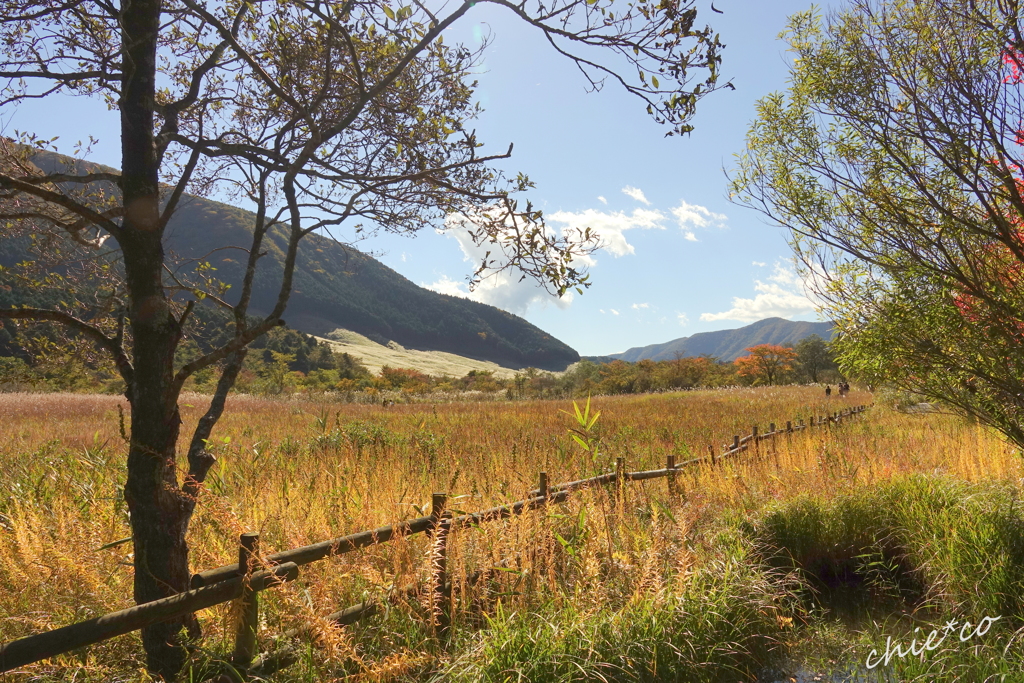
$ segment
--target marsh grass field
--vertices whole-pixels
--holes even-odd
[[[835,428],[811,429],[762,444],[761,454],[694,469],[678,477],[679,491],[670,493],[665,479],[631,483],[618,498],[601,489],[581,492],[542,512],[452,533],[447,558],[455,596],[451,640],[442,643],[431,628],[429,596],[415,591],[429,576],[430,539],[419,535],[304,566],[298,580],[262,594],[261,648],[271,650],[284,632],[301,628],[299,663],[272,676],[279,681],[774,681],[799,671],[877,681],[1024,681],[1024,522],[1021,456],[993,432],[951,415],[899,413],[878,400],[870,411]],[[569,437],[575,424],[570,400],[377,406],[338,404],[323,400],[234,397],[213,436],[216,458],[189,532],[194,572],[235,561],[239,532],[258,531],[265,554],[425,515],[434,491],[448,492],[451,507],[468,512],[522,499],[546,470],[553,484],[609,471],[620,456],[631,471],[664,467],[668,453],[683,459],[732,441],[732,435],[875,401],[866,391],[826,402],[818,387],[781,387],[593,398],[599,418],[588,437],[596,447],[588,453]],[[63,394],[0,394],[0,467],[6,487],[0,498],[0,643],[130,606],[133,568],[122,490],[126,449],[120,431],[119,397]],[[138,637],[130,634],[0,676],[5,681],[146,681]],[[233,617],[227,605],[201,612],[204,636],[196,645],[188,679],[197,680],[230,655]],[[919,654],[892,657],[868,671],[863,664],[872,649],[884,653],[887,640],[908,645],[951,620],[977,622],[999,616],[985,633],[965,640],[954,636]],[[369,598],[385,605],[380,615],[343,629],[325,622],[324,615]],[[183,435],[195,424],[208,399],[197,395],[183,399]]]

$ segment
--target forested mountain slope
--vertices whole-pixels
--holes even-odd
[[[443,351],[515,368],[530,367],[559,371],[580,358],[575,350],[519,317],[488,305],[433,292],[417,285],[362,252],[324,236],[309,235],[299,249],[293,293],[284,317],[289,327],[312,334],[325,335],[338,328],[350,329],[382,343],[392,340],[410,348]],[[215,268],[215,277],[233,286],[225,298],[232,303],[232,290],[239,290],[255,215],[240,208],[198,197],[185,197],[169,224],[164,247],[186,274],[200,258]],[[272,227],[267,236],[250,310],[255,315],[271,310],[277,294],[287,240],[285,230]],[[24,258],[22,242],[0,240],[0,264],[10,265]],[[40,153],[32,161],[45,170],[63,161],[55,154]],[[112,239],[105,246],[117,248]]]

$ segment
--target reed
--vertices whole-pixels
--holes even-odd
[[[769,558],[768,544],[781,545],[789,508],[850,500],[846,508],[879,506],[900,487],[923,502],[931,485],[949,500],[975,497],[983,510],[996,507],[1020,485],[1020,458],[992,433],[948,415],[905,415],[879,408],[836,429],[809,430],[759,444],[757,452],[680,474],[674,495],[664,479],[632,483],[618,496],[603,490],[583,492],[541,513],[451,533],[447,565],[456,596],[451,639],[445,642],[431,627],[432,597],[415,586],[429,586],[431,539],[414,536],[306,566],[298,581],[262,594],[261,646],[273,650],[275,636],[294,629],[303,632],[298,664],[274,676],[274,680],[572,680],[752,680],[758,671],[783,668],[805,643],[823,642],[831,622],[806,618],[806,576]],[[190,532],[191,563],[198,571],[235,561],[239,532],[257,531],[265,554],[427,514],[432,491],[446,491],[453,510],[470,512],[524,497],[544,470],[553,485],[611,470],[621,456],[630,470],[661,468],[670,453],[683,460],[731,442],[734,435],[871,401],[865,392],[826,402],[817,388],[785,387],[593,398],[591,408],[602,416],[591,428],[595,448],[587,452],[570,436],[572,402],[550,401],[394,405],[388,407],[238,396],[232,398],[211,445],[217,457]],[[126,512],[122,498],[124,455],[116,396],[0,394],[0,466],[11,488],[0,509],[0,641],[130,606],[132,570]],[[9,680],[143,680],[137,637],[129,636],[31,666]],[[929,600],[980,609],[996,608],[966,600],[982,588],[988,537],[963,533],[947,543],[973,543],[976,551],[917,556]],[[229,607],[203,612],[204,633],[191,676],[230,656],[233,622]],[[369,598],[384,606],[375,619],[340,629],[326,622],[325,615]],[[808,545],[833,537],[851,512],[821,512],[830,522],[816,532],[800,531]],[[888,522],[895,529],[940,514],[936,503]],[[208,399],[197,395],[183,400],[186,428],[199,417]],[[1015,579],[1005,578],[1000,591],[1007,594]],[[1015,529],[1012,515],[999,522]]]

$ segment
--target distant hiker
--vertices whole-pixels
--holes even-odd
[[[831,387],[830,385],[826,385],[825,393],[826,397],[829,397],[831,394]]]

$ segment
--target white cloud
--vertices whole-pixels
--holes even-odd
[[[548,292],[530,277],[524,278],[519,271],[503,271],[488,275],[470,291],[467,283],[453,280],[445,275],[433,283],[420,283],[423,287],[442,293],[466,298],[491,305],[519,315],[524,315],[531,305],[537,303],[544,305],[552,303],[561,308],[567,308],[574,299],[571,291],[559,298]],[[447,221],[445,233],[457,241],[466,261],[476,265],[480,264],[488,250],[492,252],[491,257],[500,259],[500,255],[493,253],[497,249],[494,245],[486,242],[481,245],[475,245],[463,216],[450,215]]]
[[[648,309],[650,308],[650,303],[635,303],[631,305],[631,308],[635,310]]]
[[[592,209],[576,213],[561,211],[546,215],[547,220],[565,224],[563,232],[568,229],[583,229],[588,227],[600,237],[601,248],[606,250],[616,257],[635,253],[634,247],[627,242],[623,233],[627,230],[636,229],[664,229],[665,216],[660,211],[645,209],[636,209],[629,215],[622,212],[604,212]]]
[[[689,322],[688,316],[684,313],[677,313],[677,319],[681,327],[682,326],[686,326]]]
[[[602,196],[598,196],[597,198],[602,204],[607,205],[608,202],[606,198]]]
[[[790,318],[794,316],[814,312],[815,306],[805,293],[804,284],[797,274],[780,263],[776,263],[774,272],[767,282],[755,281],[756,296],[752,299],[735,297],[732,303],[733,309],[719,313],[704,313],[699,318],[704,321],[737,320],[743,322],[752,322],[770,317]]]
[[[630,186],[627,186],[622,189],[623,194],[624,193],[633,199],[649,206],[651,203],[645,196],[641,189]]]
[[[690,241],[697,241],[695,230],[699,228],[714,227],[724,227],[727,217],[723,214],[719,214],[711,211],[705,207],[689,203],[681,199],[679,205],[670,211],[676,219],[685,238]]]
[[[589,228],[598,238],[599,248],[617,258],[635,253],[635,247],[626,240],[626,231],[637,229],[665,229],[669,216],[657,209],[640,207],[629,212],[588,209],[576,212],[558,211],[546,215],[546,230],[551,236]],[[552,303],[563,308],[570,305],[573,298],[571,292],[558,299],[529,278],[522,280],[519,271],[491,273],[470,292],[466,283],[453,280],[446,275],[431,284],[421,284],[429,289],[490,304],[521,315],[534,303]],[[466,261],[478,266],[488,251],[493,251],[489,258],[499,263],[508,242],[475,244],[470,233],[472,216],[449,215],[443,232],[456,239]],[[696,240],[693,229],[723,222],[726,217],[699,206],[682,201],[671,212],[682,228],[686,239]],[[591,253],[574,257],[573,266],[581,269],[597,266],[597,261]],[[622,191],[639,202],[650,205],[642,190],[628,185]],[[634,309],[647,308],[647,304],[635,304]],[[602,195],[597,199],[606,205],[608,200]],[[490,209],[481,209],[481,215],[486,215]],[[610,309],[612,315],[619,315],[618,311]]]
[[[450,279],[448,276],[444,275],[440,279],[431,284],[421,283],[421,287],[443,294],[465,298],[472,298],[467,286],[465,282],[461,282]]]
[[[553,303],[560,308],[568,308],[575,296],[570,292],[559,298],[550,294],[528,278],[520,282],[514,273],[501,272],[493,274],[485,278],[470,292],[467,283],[453,280],[445,276],[433,283],[421,283],[422,287],[444,294],[465,298],[494,306],[519,315],[524,315],[529,307],[535,303],[545,304]]]
[[[752,265],[758,267],[763,267],[767,265],[765,262],[754,261],[753,260]]]

